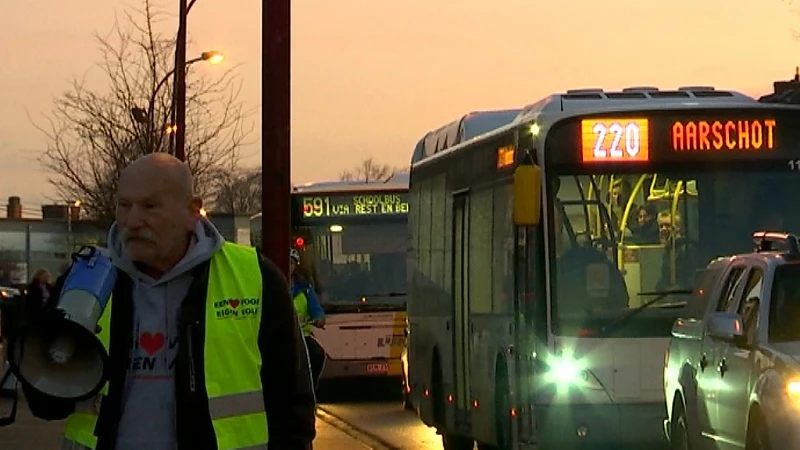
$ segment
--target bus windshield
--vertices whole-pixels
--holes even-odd
[[[302,253],[313,258],[313,283],[323,295],[323,300],[330,306],[349,305],[405,307],[405,299],[407,230],[405,217],[393,219],[382,219],[367,221],[349,221],[326,224],[319,223],[299,227],[297,231],[304,237],[306,243]]]
[[[653,173],[582,173],[549,175],[550,238],[551,290],[552,296],[551,323],[554,334],[575,336],[601,334],[603,327],[638,308],[644,308],[614,332],[616,336],[666,336],[688,298],[684,291],[693,289],[696,274],[715,257],[753,251],[752,233],[757,230],[790,231],[800,230],[800,209],[793,207],[795,192],[800,192],[800,179],[792,172],[725,170],[719,168],[700,172],[668,171]]]

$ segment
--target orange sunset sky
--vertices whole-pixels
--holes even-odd
[[[358,0],[294,0],[292,30],[292,180],[296,183],[332,178],[369,155],[391,165],[408,165],[414,145],[423,134],[471,110],[507,108],[529,104],[546,95],[571,88],[590,87],[619,88],[632,85],[713,85],[757,96],[770,92],[773,80],[790,78],[800,61],[800,43],[793,34],[800,29],[799,6],[777,0],[608,0],[601,2],[582,0],[551,2],[528,0],[407,0],[403,2]],[[56,197],[36,159],[47,143],[29,120],[26,111],[37,119],[52,107],[52,97],[66,89],[72,76],[87,74],[99,56],[92,33],[108,31],[126,6],[139,6],[138,0],[9,1],[0,13],[0,83],[3,95],[0,104],[0,204],[10,195],[20,195],[27,209]],[[249,108],[259,108],[261,101],[261,1],[251,0],[197,0],[189,16],[190,43],[189,58],[211,48],[225,52],[227,64],[243,64],[238,73],[245,79],[241,98]],[[260,139],[244,150],[247,164],[260,165]],[[201,72],[220,70],[211,65],[196,65]],[[177,28],[177,21],[165,25],[165,32]],[[260,108],[253,119],[260,129]],[[177,2],[161,3],[177,11]],[[97,76],[96,90],[105,88]]]

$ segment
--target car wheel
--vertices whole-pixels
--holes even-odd
[[[691,450],[691,446],[689,442],[689,431],[685,412],[683,406],[679,404],[675,408],[670,433],[670,450]]]
[[[753,428],[749,432],[748,441],[746,446],[746,450],[771,450],[771,445],[767,428],[760,419],[752,423]]]

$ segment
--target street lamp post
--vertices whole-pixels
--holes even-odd
[[[149,125],[149,131],[151,135],[154,131],[155,125],[154,109],[157,96],[161,89],[166,83],[176,72],[176,68],[173,68],[161,79],[154,89],[149,101],[147,110],[137,107],[131,108],[131,113],[135,121],[141,124],[145,124]],[[198,57],[186,61],[185,66],[187,67],[197,62],[206,61],[212,64],[220,64],[224,59],[224,54],[218,51],[212,50],[201,53]],[[167,132],[173,132],[174,122],[171,121]],[[174,112],[174,95],[171,104],[170,113]]]
[[[262,240],[264,254],[288,276],[289,267],[290,227],[290,86],[290,0],[262,0],[262,103],[264,110],[262,124],[262,211],[269,211],[273,214],[262,214]]]
[[[176,66],[174,89],[174,103],[175,113],[174,122],[175,156],[182,161],[185,161],[185,109],[186,87],[185,81],[186,69],[187,16],[189,11],[189,7],[186,0],[179,0],[179,25],[178,34],[176,42]]]
[[[67,241],[68,247],[68,251],[67,253],[68,257],[73,253],[74,249],[74,243],[72,225],[72,217],[74,208],[79,208],[82,203],[79,199],[73,202],[67,204],[67,229],[68,237]]]

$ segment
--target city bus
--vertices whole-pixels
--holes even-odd
[[[328,318],[324,329],[313,328],[313,334],[326,351],[328,357],[320,380],[370,378],[381,377],[401,382],[401,362],[406,324],[406,269],[408,198],[408,172],[394,174],[389,180],[376,182],[323,182],[294,186],[291,194],[292,216],[292,246],[299,251],[301,258],[299,270],[312,282]],[[251,217],[252,240],[257,248],[261,242],[261,213]]]
[[[750,250],[752,230],[762,229],[764,219],[794,208],[795,192],[800,192],[800,107],[758,101],[740,93],[700,86],[666,90],[640,86],[612,92],[592,88],[555,94],[523,108],[509,123],[465,140],[448,138],[448,126],[426,135],[415,148],[410,178],[409,321],[409,375],[412,400],[423,423],[438,428],[446,450],[493,449],[557,449],[581,446],[653,448],[664,443],[664,421],[668,408],[682,407],[684,396],[696,395],[689,385],[670,399],[664,399],[664,360],[672,325],[692,292],[697,271],[715,257]],[[799,229],[795,214],[778,227]]]

